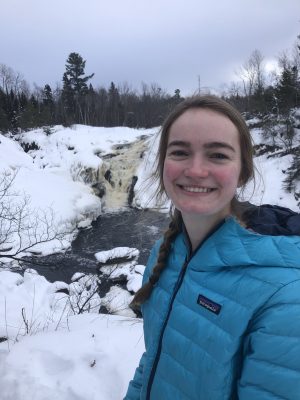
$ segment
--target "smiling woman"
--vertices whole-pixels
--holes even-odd
[[[241,155],[239,143],[239,135],[236,127],[228,118],[219,113],[204,109],[190,109],[181,115],[172,125],[170,129],[168,143],[163,172],[164,189],[176,208],[180,212],[194,249],[207,234],[207,230],[214,226],[225,217],[230,214],[231,201],[234,196],[239,183],[241,171]]]
[[[213,96],[190,98],[179,104],[166,120],[162,128],[155,175],[159,182],[158,197],[165,192],[172,202],[171,223],[163,238],[156,243],[151,253],[143,279],[143,286],[134,297],[131,306],[135,309],[141,306],[144,320],[145,352],[128,389],[126,400],[150,399],[159,400],[268,400],[281,398],[299,400],[300,386],[300,267],[299,215],[281,207],[244,205],[238,201],[237,191],[253,178],[253,153],[250,134],[242,116],[225,101]]]

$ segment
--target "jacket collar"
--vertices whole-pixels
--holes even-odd
[[[189,260],[189,264],[190,268],[199,270],[214,271],[218,269],[253,266],[280,267],[284,267],[300,268],[300,236],[278,236],[264,235],[254,231],[242,227],[234,217],[228,217],[221,226],[209,236],[193,254],[191,254],[183,231],[175,240],[173,249],[175,257],[185,258]]]

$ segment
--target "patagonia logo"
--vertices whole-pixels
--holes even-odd
[[[215,314],[219,314],[222,307],[221,305],[215,302],[200,294],[198,297],[197,303],[201,306],[214,313]]]

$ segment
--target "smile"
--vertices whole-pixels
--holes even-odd
[[[181,188],[185,190],[185,191],[197,193],[208,193],[216,189],[210,188],[199,187],[185,186],[181,186]]]

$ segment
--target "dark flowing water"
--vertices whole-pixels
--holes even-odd
[[[94,255],[97,252],[111,249],[120,246],[137,248],[140,252],[140,256],[138,262],[145,265],[151,248],[155,241],[161,234],[168,224],[168,215],[153,211],[140,211],[132,209],[128,211],[101,215],[92,225],[90,229],[80,231],[77,237],[73,242],[71,247],[65,254],[56,254],[38,258],[38,264],[34,264],[26,262],[26,268],[31,267],[35,269],[42,275],[52,282],[59,280],[69,283],[72,276],[75,272],[93,273],[97,271],[97,262]]]

